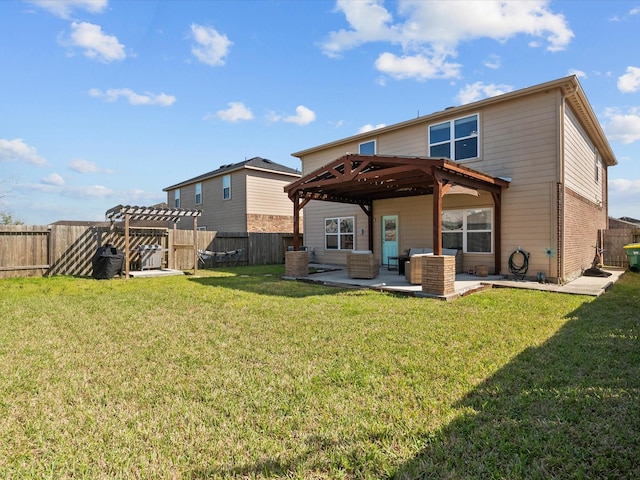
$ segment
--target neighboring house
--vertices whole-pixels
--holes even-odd
[[[172,207],[201,209],[202,214],[198,221],[198,228],[222,232],[254,232],[266,233],[291,232],[293,212],[291,202],[283,191],[283,187],[302,176],[299,171],[259,157],[255,157],[249,160],[233,164],[223,165],[218,169],[181,182],[163,189],[167,194],[167,202]],[[178,229],[193,228],[192,218],[185,218],[178,223]]]
[[[640,220],[634,219],[629,217],[613,218],[609,217],[609,229],[627,229],[640,228]]]
[[[519,248],[529,253],[527,276],[535,279],[540,271],[551,281],[565,282],[577,277],[592,264],[599,229],[607,229],[608,209],[607,184],[608,168],[618,163],[577,78],[570,76],[553,81],[438,112],[294,153],[302,161],[303,177],[286,188],[295,210],[304,208],[304,243],[313,250],[316,262],[346,264],[346,253],[353,249],[371,249],[382,264],[387,264],[389,256],[398,255],[413,247],[455,248],[463,251],[463,271],[473,270],[476,265],[489,265],[489,273],[511,274],[510,259],[523,263],[523,256],[514,254]]]

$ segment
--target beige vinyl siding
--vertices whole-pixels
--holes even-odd
[[[564,146],[565,168],[565,185],[591,202],[597,203],[603,201],[602,194],[603,174],[600,160],[598,163],[598,179],[595,172],[597,153],[596,149],[577,119],[572,110],[567,105],[564,118],[565,139]]]
[[[528,274],[535,276],[536,272],[549,270],[548,258],[543,253],[549,247],[557,250],[557,216],[556,187],[559,176],[559,127],[560,95],[555,92],[537,94],[510,102],[487,107],[482,113],[482,161],[464,163],[468,166],[495,176],[512,178],[509,188],[502,190],[502,273],[508,274],[508,257],[519,247],[531,253]],[[476,259],[465,256],[465,269],[472,268]],[[548,277],[557,274],[554,269]]]
[[[356,250],[368,250],[368,221],[367,216],[359,206],[345,205],[331,202],[311,201],[304,209],[304,233],[305,245],[313,251],[314,262],[345,265],[347,250],[325,250],[324,218],[354,217],[354,223],[355,233],[354,238]],[[362,227],[363,235],[358,233]],[[311,221],[306,217],[311,217]]]
[[[202,182],[203,205],[202,209],[203,213],[198,222],[202,226],[206,226],[207,230],[211,230],[225,232],[242,232],[246,231],[246,174],[243,169],[242,171],[230,172],[231,180],[231,199],[227,200],[223,199],[223,175],[208,179]],[[194,190],[194,186],[188,186]]]
[[[374,250],[381,252],[382,232],[381,218],[386,215],[398,215],[398,251],[401,253],[411,248],[432,247],[433,217],[432,196],[417,196],[405,198],[382,200],[374,202]]]
[[[382,154],[406,156],[428,156],[427,137],[427,125],[415,125],[402,130],[398,130],[378,137],[378,153]]]
[[[250,170],[246,177],[247,195],[246,205],[248,214],[280,215],[285,216],[293,216],[293,203],[284,191],[284,187],[298,178],[294,177],[286,179],[272,173],[255,170]]]

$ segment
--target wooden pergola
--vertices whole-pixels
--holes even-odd
[[[172,249],[192,249],[194,261],[194,275],[197,274],[198,264],[197,229],[197,218],[202,214],[202,210],[192,209],[136,206],[127,206],[119,205],[108,210],[105,215],[108,220],[112,221],[124,220],[125,244],[125,278],[130,278],[130,267],[129,263],[130,255],[130,222],[134,220],[172,222],[175,230],[177,222],[182,218],[193,218],[193,245],[172,245]]]
[[[284,188],[294,205],[294,251],[300,248],[300,211],[311,200],[327,201],[359,205],[367,216],[369,228],[369,249],[373,252],[373,204],[375,200],[425,195],[433,195],[433,250],[436,255],[442,255],[442,212],[443,196],[453,188],[486,191],[491,193],[495,205],[494,224],[495,237],[494,242],[495,271],[500,272],[501,246],[501,190],[508,187],[509,182],[477,171],[445,158],[417,157],[386,155],[367,155],[347,154],[342,157],[304,176]]]

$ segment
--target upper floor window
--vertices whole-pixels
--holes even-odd
[[[434,157],[445,157],[457,161],[479,157],[478,147],[479,127],[478,113],[470,116],[465,117],[429,126],[429,156]]]
[[[231,198],[231,176],[226,174],[223,178],[223,199],[226,200]]]
[[[345,217],[341,218],[325,218],[325,248],[329,250],[352,250],[354,247],[354,217]]]
[[[180,208],[180,196],[181,192],[179,188],[174,191],[174,205],[176,208]]]
[[[201,205],[202,203],[202,184],[198,182],[195,186],[195,204],[197,205]]]
[[[376,152],[376,144],[375,139],[371,141],[365,142],[360,144],[359,147],[359,154],[366,155],[374,155]]]
[[[442,214],[442,242],[443,248],[459,249],[466,253],[492,253],[492,220],[493,210],[490,208],[475,208],[477,209],[455,210],[445,210]]]

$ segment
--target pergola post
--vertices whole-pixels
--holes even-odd
[[[128,212],[125,216],[125,279],[129,279],[130,275],[130,237],[129,233],[130,219],[130,215]]]
[[[492,192],[492,196],[494,201],[494,274],[499,275],[501,272],[501,193],[499,192]]]
[[[294,209],[293,214],[293,247],[294,251],[298,251],[300,247],[300,237],[299,239],[300,227],[299,223],[300,221],[299,211],[300,209],[299,203],[299,199],[297,196],[292,199],[293,201],[293,205]]]
[[[442,206],[443,188],[441,179],[434,172],[433,179],[434,177],[433,190],[433,255],[442,255]]]
[[[197,275],[198,271],[198,241],[197,243],[198,238],[197,231],[198,233],[197,225],[198,225],[197,221],[197,217],[193,217],[193,246],[194,272],[194,276]]]

